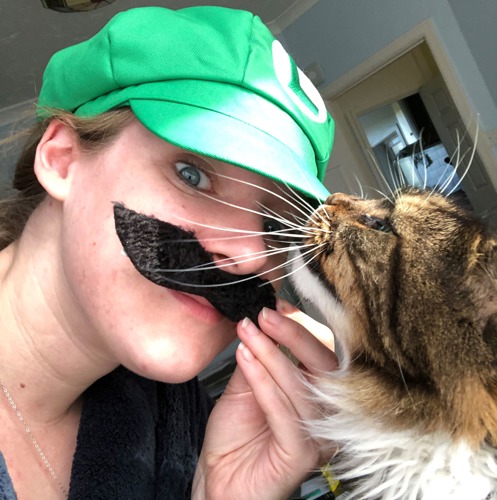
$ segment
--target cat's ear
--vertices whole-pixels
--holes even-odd
[[[468,212],[473,212],[474,208],[469,199],[463,190],[459,190],[447,196],[448,201],[449,200],[457,206]]]

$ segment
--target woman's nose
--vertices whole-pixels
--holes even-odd
[[[216,229],[211,230],[203,243],[206,250],[212,254],[214,262],[220,269],[233,274],[256,274],[264,271],[268,261],[268,249],[264,240],[263,225],[261,215],[246,213],[223,218],[222,224],[217,225]]]

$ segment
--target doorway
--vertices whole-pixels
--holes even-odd
[[[456,193],[460,196],[465,193],[460,177],[462,171],[453,167],[458,162],[457,155],[450,156],[434,125],[419,93],[415,93],[405,98],[364,114],[358,117],[375,157],[378,170],[383,180],[393,192],[400,186],[408,186],[438,190],[448,195]]]

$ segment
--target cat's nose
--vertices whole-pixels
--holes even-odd
[[[335,193],[330,195],[327,199],[325,203],[326,205],[335,206],[340,206],[349,207],[353,202],[358,200],[360,198],[342,193]]]

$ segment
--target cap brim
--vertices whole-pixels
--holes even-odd
[[[172,85],[170,81],[160,95],[153,92],[140,92],[143,96],[137,97],[137,92],[128,102],[139,121],[152,132],[163,139],[182,148],[248,169],[286,185],[311,198],[324,201],[330,193],[318,179],[313,148],[304,133],[286,113],[262,97],[236,86],[211,82],[193,82],[194,89],[183,81],[181,85]],[[222,85],[222,93],[219,88],[213,89],[213,85]],[[222,96],[222,101],[216,100],[216,96]],[[162,83],[151,86],[166,85]],[[164,94],[168,100],[163,100]]]

